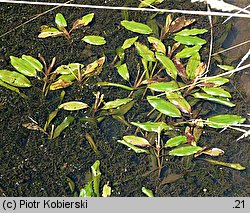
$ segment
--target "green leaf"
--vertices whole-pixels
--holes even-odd
[[[162,113],[171,117],[181,117],[181,114],[178,108],[176,108],[176,106],[169,102],[168,102],[165,100],[156,96],[147,96],[147,99],[151,106],[153,106],[153,108],[161,112]]]
[[[135,42],[134,44],[140,56],[144,59],[148,61],[155,61],[154,54],[154,52],[150,50],[149,49],[147,46],[138,42]]]
[[[137,153],[145,153],[149,154],[149,151],[147,150],[145,150],[141,148],[139,148],[123,140],[118,140],[118,142],[124,145],[125,145],[130,148]]]
[[[149,132],[155,132],[159,133],[163,130],[172,130],[172,127],[168,126],[166,123],[162,122],[146,122],[142,123],[136,122],[131,122],[131,124],[141,128],[142,129]]]
[[[209,30],[204,29],[200,29],[194,28],[192,29],[185,29],[177,33],[176,34],[176,35],[181,36],[187,36],[194,35],[203,34]]]
[[[100,36],[99,36],[89,35],[91,36],[86,36],[83,38],[81,39],[84,41],[89,44],[96,45],[102,45],[106,44],[105,38]]]
[[[71,181],[73,180],[68,177],[66,177],[68,185],[69,185],[71,192],[72,193],[74,193],[75,189],[75,185],[74,181]]]
[[[24,59],[26,61],[38,71],[42,71],[43,67],[43,65],[35,58],[31,56],[26,55],[22,55],[22,59]]]
[[[162,41],[154,37],[149,37],[147,38],[149,42],[150,43],[151,43],[156,51],[161,53],[166,54],[166,48],[164,44],[163,45]]]
[[[129,102],[133,100],[130,98],[124,98],[122,99],[117,99],[113,101],[108,101],[110,102],[105,103],[104,107],[101,109],[111,109],[116,108]]]
[[[118,107],[119,108],[111,109],[109,110],[109,114],[111,115],[115,115],[122,116],[126,114],[133,106],[136,101],[137,100],[132,100],[134,101],[131,101],[125,104]]]
[[[150,143],[144,138],[132,135],[126,135],[128,136],[124,136],[123,139],[126,142],[131,144],[135,146],[143,147],[147,147],[150,146]]]
[[[201,61],[200,54],[197,52],[193,54],[190,58],[187,64],[186,69],[187,78],[190,80],[193,80],[196,76],[195,77],[195,72],[197,68],[201,62],[200,59]]]
[[[165,68],[168,75],[169,75],[174,79],[178,78],[177,77],[178,70],[177,69],[174,64],[172,60],[170,59],[165,55],[161,53],[156,52],[155,55],[156,57]]]
[[[227,126],[233,125],[240,124],[245,122],[246,118],[242,118],[241,116],[228,114],[223,114],[225,115],[221,115],[213,116],[207,119],[206,122],[207,125],[214,128],[223,128]]]
[[[196,36],[186,36],[176,35],[174,38],[174,40],[182,44],[189,45],[201,45],[206,44],[206,40],[203,39]]]
[[[111,86],[118,87],[123,89],[130,90],[130,91],[134,90],[134,88],[126,86],[126,85],[119,84],[115,83],[107,82],[98,82],[97,85],[100,86]]]
[[[219,65],[217,64],[218,67],[224,70],[229,71],[234,70],[234,67],[233,66],[223,65]]]
[[[187,142],[187,140],[186,136],[180,135],[181,136],[177,136],[170,139],[166,142],[165,147],[174,147],[178,146]]]
[[[168,100],[183,112],[188,114],[191,113],[191,106],[189,104],[182,95],[177,93],[178,92],[167,92],[166,90],[166,96]]]
[[[151,5],[158,4],[162,3],[164,1],[162,0],[142,0],[138,7],[140,8],[143,7],[147,7]]]
[[[45,124],[44,129],[45,132],[47,130],[47,128],[51,122],[56,116],[59,110],[57,109],[53,111],[52,111],[49,115],[48,119]]]
[[[51,29],[49,26],[49,28],[42,30],[40,34],[39,33],[38,38],[44,38],[51,37],[55,37],[64,35],[64,33],[55,28],[51,27]]]
[[[161,92],[163,92],[175,90],[179,88],[177,83],[175,81],[172,81],[168,82],[156,82],[148,84],[147,87],[148,88],[154,91]]]
[[[191,56],[195,53],[199,52],[199,50],[200,50],[202,46],[198,45],[193,46],[195,47],[187,47],[182,50],[183,51],[178,52],[175,56],[177,58],[187,58]]]
[[[57,13],[55,17],[55,22],[59,30],[63,30],[66,26],[67,28],[67,23],[64,17],[61,13]]]
[[[208,88],[201,88],[202,90],[208,94],[215,96],[223,97],[227,98],[231,98],[231,94],[222,88],[218,87],[217,88],[215,87],[216,88],[210,87],[206,87]]]
[[[202,159],[206,161],[207,161],[216,165],[219,165],[231,168],[237,170],[244,170],[247,168],[241,165],[242,164],[234,163],[228,163],[215,160],[209,159]]]
[[[85,187],[80,190],[80,194],[79,197],[93,197],[93,181],[90,181],[89,183],[84,186]]]
[[[71,30],[72,31],[74,29],[78,29],[83,26],[87,26],[93,19],[94,17],[94,13],[89,13],[91,14],[88,14],[82,17],[82,18],[75,21]]]
[[[100,161],[98,160],[96,160],[94,164],[91,167],[92,174],[93,184],[94,192],[97,197],[101,196],[100,195],[99,193],[100,179],[101,175],[100,168]]]
[[[230,107],[234,107],[235,105],[235,104],[231,102],[226,98],[219,97],[215,97],[211,95],[204,93],[197,93],[199,92],[195,93],[192,95],[196,98],[205,99],[203,100],[211,101],[224,105]]]
[[[220,86],[230,81],[229,80],[229,79],[221,77],[211,77],[204,79],[204,81],[202,82],[207,83],[211,83],[215,85],[213,86]]]
[[[68,74],[72,74],[73,72],[75,75],[78,71],[79,68],[81,70],[84,66],[83,64],[77,63],[71,63],[67,65],[62,65],[58,67],[57,68],[55,71],[56,73],[64,75]],[[73,78],[72,80],[74,80]]]
[[[62,122],[61,124],[57,126],[55,130],[52,138],[54,139],[58,137],[62,132],[65,128],[67,128],[74,119],[75,118],[71,116],[67,116]]]
[[[103,186],[102,197],[110,197],[111,195],[111,187],[107,184],[109,183],[106,184]]]
[[[123,64],[117,67],[118,72],[119,74],[124,80],[129,81],[129,73],[126,63]]]
[[[4,70],[0,70],[0,80],[4,81],[4,82],[9,84],[13,86],[20,87],[30,87],[31,85],[30,81],[23,75],[17,72],[13,71]]]
[[[36,70],[30,63],[25,60],[24,59],[12,56],[10,56],[12,66],[19,72],[23,74],[24,75],[28,76],[33,77],[37,76]]]
[[[176,148],[170,151],[169,154],[169,155],[178,156],[188,156],[196,153],[201,150],[202,150],[202,148],[198,146],[185,146],[177,148]]]
[[[1,80],[0,81],[0,86],[2,86],[17,93],[22,97],[27,99],[28,97],[24,94],[19,91],[19,89],[8,84],[7,84]]]
[[[51,90],[55,90],[64,88],[68,87],[73,84],[72,79],[74,80],[75,78],[75,76],[71,74],[67,75],[63,75],[58,78],[58,80],[57,80],[51,84],[49,89]]]
[[[58,107],[59,109],[63,108],[65,110],[71,111],[84,109],[88,107],[89,106],[85,103],[77,101],[69,101],[71,102],[67,102],[62,104]]]
[[[142,191],[146,196],[150,197],[154,197],[152,190],[148,189],[144,187],[142,187]]]
[[[134,32],[142,34],[150,34],[152,33],[152,29],[148,26],[144,24],[138,22],[132,21],[123,20],[122,22],[121,20],[121,25],[125,27],[126,29],[131,31]]]
[[[124,50],[129,48],[135,43],[138,38],[138,36],[131,38],[125,40],[121,48]]]

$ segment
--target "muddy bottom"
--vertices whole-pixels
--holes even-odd
[[[153,171],[154,166],[149,155],[135,153],[116,141],[125,135],[134,133],[135,128],[129,127],[109,116],[99,123],[86,121],[86,117],[92,117],[91,109],[70,112],[61,110],[53,122],[55,126],[59,125],[65,117],[70,115],[75,118],[68,128],[56,139],[49,140],[48,136],[39,131],[31,131],[21,125],[33,119],[41,126],[45,124],[49,114],[57,108],[61,91],[50,91],[46,98],[41,95],[42,85],[38,79],[32,79],[32,88],[22,90],[30,99],[25,99],[4,87],[0,87],[0,196],[71,196],[78,195],[79,191],[88,181],[91,165],[97,160],[101,160],[101,187],[108,182],[112,189],[112,196],[145,196],[141,191],[142,186],[151,189],[155,196],[249,196],[250,192],[249,169],[249,155],[250,147],[248,138],[236,143],[236,139],[240,136],[239,132],[227,130],[221,133],[206,127],[200,141],[200,146],[219,147],[225,151],[225,155],[215,159],[222,161],[240,163],[248,168],[243,171],[237,171],[229,168],[213,165],[207,162],[189,157],[173,157],[167,156],[163,158],[163,167],[161,179],[157,177],[157,172]],[[9,56],[31,55],[35,57],[40,53],[45,59],[48,64],[56,57],[55,67],[64,64],[76,62],[87,64],[105,54],[107,58],[101,74],[89,81],[87,85],[81,85],[77,83],[65,90],[64,102],[75,100],[84,102],[91,106],[96,102],[92,91],[104,93],[105,102],[127,97],[130,92],[119,88],[100,88],[93,85],[99,80],[126,84],[111,65],[114,58],[116,48],[122,45],[125,39],[136,35],[121,28],[120,23],[124,15],[121,11],[110,11],[74,8],[58,8],[3,36],[3,34],[35,16],[51,8],[42,6],[16,5],[0,3],[0,69],[13,69],[10,64]],[[87,13],[95,12],[95,21],[88,27],[74,31],[72,43],[62,37],[43,39],[37,38],[40,26],[45,24],[53,26],[55,13],[62,12],[70,24]],[[233,109],[211,107],[211,113],[232,113],[245,116],[249,113],[248,104],[243,99],[249,96],[248,91],[239,88],[239,80],[245,81],[240,75],[233,78],[231,88],[232,100],[237,106]],[[145,100],[139,100],[135,105],[125,116],[126,121],[142,121],[151,109]],[[206,9],[206,5],[192,4],[185,0],[166,1],[161,7],[180,9]],[[89,34],[101,35],[107,39],[107,45],[101,46],[93,46],[85,43],[80,39]],[[109,0],[91,1],[91,4],[119,6],[138,6],[138,1],[133,0],[121,1]],[[129,19],[145,23],[151,14],[143,13],[128,12]],[[136,52],[131,51],[127,60],[135,59],[136,63],[128,65],[134,80],[137,71],[136,66],[140,59]],[[209,28],[208,18],[203,17],[193,17],[197,19],[193,27],[200,28]],[[86,133],[91,136],[96,145],[98,152],[93,151],[86,137]],[[222,33],[222,20],[217,19],[215,26],[215,32]],[[68,177],[74,182],[76,193],[72,192],[68,183]],[[173,179],[161,185],[162,179],[171,174]],[[90,1],[77,0],[73,3],[90,4]],[[205,46],[203,60],[207,59],[208,46]],[[249,85],[247,80],[244,87]]]

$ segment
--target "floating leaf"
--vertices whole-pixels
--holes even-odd
[[[149,151],[147,150],[145,150],[141,148],[139,148],[123,140],[118,140],[118,142],[124,145],[125,145],[130,148],[137,153],[145,153],[149,154]]]
[[[132,135],[126,135],[128,136],[124,136],[123,139],[125,141],[128,143],[129,143],[136,146],[142,147],[146,147],[150,146],[150,143],[144,138]]]
[[[110,188],[109,183],[108,183],[103,186],[102,197],[110,197],[111,195],[111,186]]]
[[[154,197],[152,190],[145,188],[147,187],[142,187],[142,191],[146,196],[150,197]]]
[[[172,22],[169,28],[170,33],[171,32],[176,32],[187,26],[191,24],[196,20],[194,19],[186,19],[186,17],[184,16],[182,16],[177,18],[173,21]]]
[[[220,86],[230,81],[229,80],[229,79],[221,77],[210,77],[203,80],[204,83],[213,84],[213,86]]]
[[[227,98],[231,98],[231,94],[222,88],[216,87],[218,88],[211,87],[207,87],[209,88],[201,88],[202,90],[208,94],[215,96],[223,97]]]
[[[67,23],[64,17],[61,13],[57,13],[55,17],[55,22],[59,30],[63,30],[66,26],[67,28]]]
[[[148,26],[144,24],[138,22],[132,21],[123,20],[122,22],[121,20],[121,25],[125,27],[126,29],[131,31],[134,32],[142,34],[150,34],[152,33],[152,29]]]
[[[58,137],[62,132],[65,128],[67,128],[74,119],[75,118],[71,116],[67,116],[62,122],[61,124],[57,126],[55,130],[52,138],[54,139]]]
[[[149,49],[147,46],[138,42],[136,42],[134,43],[137,50],[140,56],[144,59],[148,61],[155,61],[154,54],[154,52],[150,50]]]
[[[78,70],[83,70],[81,69],[85,66],[83,64],[77,63],[71,63],[67,65],[62,65],[58,67],[57,68],[55,71],[57,73],[64,75],[68,74],[72,74],[72,73],[76,74]]]
[[[236,105],[228,100],[228,99],[220,97],[215,97],[211,95],[204,93],[197,93],[199,92],[195,93],[192,95],[196,98],[198,98],[206,100],[215,102],[229,107],[233,107]]]
[[[13,86],[20,87],[30,87],[31,85],[30,81],[23,75],[17,72],[13,71],[4,70],[0,70],[0,80],[1,80]]]
[[[166,48],[164,44],[163,45],[162,41],[154,37],[149,37],[147,38],[149,42],[150,43],[151,43],[156,51],[161,53],[166,54]]]
[[[35,58],[31,56],[26,55],[22,55],[22,59],[24,59],[26,61],[38,71],[42,71],[43,67],[43,65]]]
[[[207,32],[209,30],[205,29],[200,29],[194,28],[192,29],[185,29],[177,33],[176,34],[176,35],[181,36],[187,36],[194,35],[203,34]]]
[[[129,81],[129,73],[126,63],[123,64],[117,67],[118,72],[123,79],[127,81]]]
[[[134,104],[136,101],[134,100],[132,101],[131,101],[125,104],[118,107],[119,108],[111,109],[109,110],[109,114],[111,115],[115,115],[122,116],[126,114],[134,105]]]
[[[97,75],[101,72],[103,64],[104,64],[106,58],[105,57],[104,55],[103,57],[102,57],[87,65],[85,70],[83,74],[84,74],[85,78],[86,77]]]
[[[182,95],[177,93],[178,92],[166,92],[166,96],[168,100],[183,112],[188,114],[191,113],[191,106],[189,104]]]
[[[173,62],[173,61],[163,54],[161,53],[156,52],[155,55],[156,57],[165,68],[167,73],[174,79],[178,78],[177,77],[177,75],[178,71]]]
[[[178,108],[176,108],[176,106],[169,102],[168,102],[165,100],[156,96],[147,96],[147,99],[151,106],[155,107],[154,108],[162,113],[171,117],[181,117],[181,114]]]
[[[219,165],[227,167],[238,170],[244,170],[247,168],[237,163],[228,163],[215,160],[209,159],[202,159],[206,161],[207,161],[216,165]]]
[[[168,82],[156,82],[148,84],[147,87],[148,88],[154,91],[161,92],[163,92],[175,90],[179,88],[177,83],[175,81],[172,81]]]
[[[73,180],[72,182],[72,179],[68,177],[66,177],[68,185],[69,185],[71,192],[72,193],[74,193],[75,189],[75,184]]]
[[[88,14],[82,17],[82,18],[75,21],[71,30],[71,31],[75,29],[78,29],[83,26],[87,26],[93,19],[94,17],[94,13],[89,13],[91,14]]]
[[[224,154],[224,151],[218,148],[213,148],[211,149],[202,151],[201,154],[205,154],[208,155],[216,157],[214,156],[220,156]]]
[[[193,47],[187,47],[182,50],[183,51],[178,52],[175,56],[177,58],[187,58],[191,56],[195,53],[199,51],[201,48],[201,46],[200,45],[196,45]]]
[[[135,43],[138,38],[138,36],[131,38],[125,40],[121,48],[124,50],[129,48]]]
[[[169,154],[169,155],[180,156],[186,156],[194,154],[201,150],[202,150],[202,148],[198,146],[186,146],[182,147],[176,148],[170,151]]]
[[[165,147],[173,147],[178,146],[187,142],[187,140],[186,136],[180,135],[181,136],[177,136],[170,139],[166,142]]]
[[[43,30],[42,31],[38,36],[38,38],[44,38],[51,37],[55,37],[64,35],[64,33],[55,28],[51,27],[52,28],[47,28]]]
[[[151,5],[159,4],[163,2],[163,0],[142,0],[138,7],[140,8],[143,7],[147,7]]]
[[[65,110],[71,111],[83,109],[87,108],[88,106],[87,104],[82,102],[76,101],[69,101],[71,102],[67,102],[62,104],[58,107],[59,109],[63,108]]]
[[[136,122],[131,122],[131,124],[141,128],[142,129],[149,132],[155,132],[159,133],[163,130],[172,130],[172,127],[168,126],[166,123],[162,122],[146,122],[142,123]]]
[[[68,79],[73,79],[74,81],[75,77],[75,76],[71,74],[67,75],[63,75],[59,77],[57,81],[56,81],[51,84],[49,89],[51,90],[55,90],[64,88],[68,87],[74,83],[70,80]]]
[[[211,127],[216,128],[223,128],[227,126],[240,124],[245,122],[246,118],[242,118],[241,116],[228,114],[223,114],[225,115],[219,115],[210,117],[206,120],[206,124]]]
[[[217,65],[218,67],[224,70],[229,71],[234,70],[234,67],[233,66],[223,65]]]
[[[16,68],[15,69],[24,75],[28,76],[33,77],[37,76],[36,70],[30,63],[25,60],[24,59],[12,56],[10,56],[12,66]]]
[[[126,85],[119,84],[115,83],[107,82],[98,82],[97,85],[100,86],[110,86],[119,87],[123,89],[130,90],[130,91],[134,90],[134,88],[126,86]]]
[[[106,44],[105,38],[100,36],[88,35],[90,36],[84,36],[86,37],[82,38],[82,40],[89,44],[96,45],[102,45]]]
[[[113,101],[108,101],[110,102],[105,103],[104,107],[101,109],[111,109],[116,108],[129,102],[133,100],[130,98],[124,98],[122,99],[117,99]]]
[[[196,36],[186,36],[176,35],[174,38],[174,40],[182,44],[189,45],[201,45],[206,44],[206,40],[203,39]]]
[[[197,68],[200,64],[201,63],[200,60],[201,60],[200,56],[201,55],[197,52],[193,54],[190,58],[187,64],[186,69],[186,73],[187,77],[189,80],[193,80],[196,76],[195,77],[195,72]]]

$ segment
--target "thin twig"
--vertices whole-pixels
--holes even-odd
[[[139,11],[156,12],[175,13],[185,14],[200,15],[205,16],[209,15],[214,16],[229,16],[245,18],[250,18],[250,14],[238,14],[222,12],[217,12],[197,11],[186,10],[168,9],[160,9],[144,8],[130,7],[110,6],[91,5],[71,4],[58,3],[46,2],[40,2],[22,1],[4,0],[0,0],[1,3],[5,3],[22,4],[36,5],[51,6],[73,7],[84,8],[98,9],[115,10],[122,10]]]

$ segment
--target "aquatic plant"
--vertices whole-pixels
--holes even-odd
[[[72,194],[74,194],[74,196],[85,197],[110,197],[111,195],[111,187],[109,186],[109,182],[108,182],[103,186],[102,191],[101,193],[100,190],[100,186],[101,178],[100,163],[102,163],[98,160],[97,159],[91,167],[91,175],[86,174],[88,175],[86,176],[91,176],[89,179],[87,184],[82,188],[80,190],[79,195],[77,191],[76,192],[76,187],[74,182],[68,177],[66,177],[69,186]]]
[[[156,30],[155,36],[148,36],[147,39],[153,48],[152,50],[146,45],[138,41],[138,36],[130,38],[125,40],[122,46],[117,49],[117,55],[113,62],[120,76],[130,84],[129,78],[130,74],[125,61],[125,50],[134,46],[140,56],[144,71],[138,74],[133,87],[116,83],[104,82],[97,82],[101,86],[115,86],[132,91],[129,97],[112,101],[111,105],[114,103],[125,104],[132,101],[137,101],[132,98],[134,93],[138,90],[143,90],[147,100],[153,109],[149,114],[154,111],[158,112],[155,117],[154,121],[150,120],[143,122],[130,122],[139,129],[139,134],[131,135],[126,135],[118,142],[127,146],[137,153],[153,154],[156,158],[158,170],[158,175],[160,177],[164,156],[168,155],[177,156],[188,156],[192,155],[196,158],[201,155],[218,156],[223,155],[224,151],[218,148],[202,147],[198,145],[200,137],[203,132],[203,127],[208,126],[214,128],[231,128],[242,124],[246,119],[240,116],[227,114],[212,116],[202,119],[206,113],[202,111],[202,100],[214,102],[229,107],[233,107],[236,105],[230,101],[231,95],[224,85],[230,80],[220,76],[207,77],[208,70],[205,63],[201,61],[200,50],[207,41],[199,36],[203,34],[208,30],[195,28],[189,29],[185,28],[194,22],[194,19],[188,19],[183,16],[173,20],[169,14],[159,34]],[[149,35],[153,33],[152,28],[145,24],[133,21],[124,20],[120,23],[128,30],[138,34]],[[209,159],[202,159],[209,162],[241,170],[246,169],[239,164],[227,163]],[[173,45],[166,48],[164,40],[167,36],[172,37],[175,42]],[[220,68],[228,68],[227,66],[221,65]]]
[[[105,56],[102,57],[89,64],[85,65],[80,63],[71,63],[67,65],[62,65],[54,69],[54,66],[56,58],[54,57],[48,67],[44,59],[40,54],[39,57],[42,63],[37,59],[31,56],[26,55],[22,55],[22,57],[20,58],[14,56],[10,56],[12,66],[18,71],[0,70],[0,85],[20,94],[22,97],[27,98],[27,97],[24,93],[20,92],[19,88],[27,88],[33,86],[28,78],[29,77],[37,78],[43,81],[42,95],[46,96],[49,90],[55,90],[62,89],[68,87],[73,84],[73,81],[76,80],[81,84],[87,81],[91,77],[100,74],[103,65],[105,61]]]
[[[67,38],[67,39],[71,39],[71,35],[74,30],[87,26],[92,21],[94,17],[94,13],[91,13],[86,15],[81,18],[76,20],[73,24],[72,28],[68,31],[66,28],[67,26],[67,22],[65,18],[61,13],[57,13],[55,17],[55,22],[57,26],[57,28],[53,27],[50,27],[46,25],[41,26],[41,32],[38,36],[38,38],[43,38],[54,37],[63,36]],[[81,39],[87,43],[94,45],[102,45],[106,43],[105,39],[103,37],[94,35],[88,35]]]

